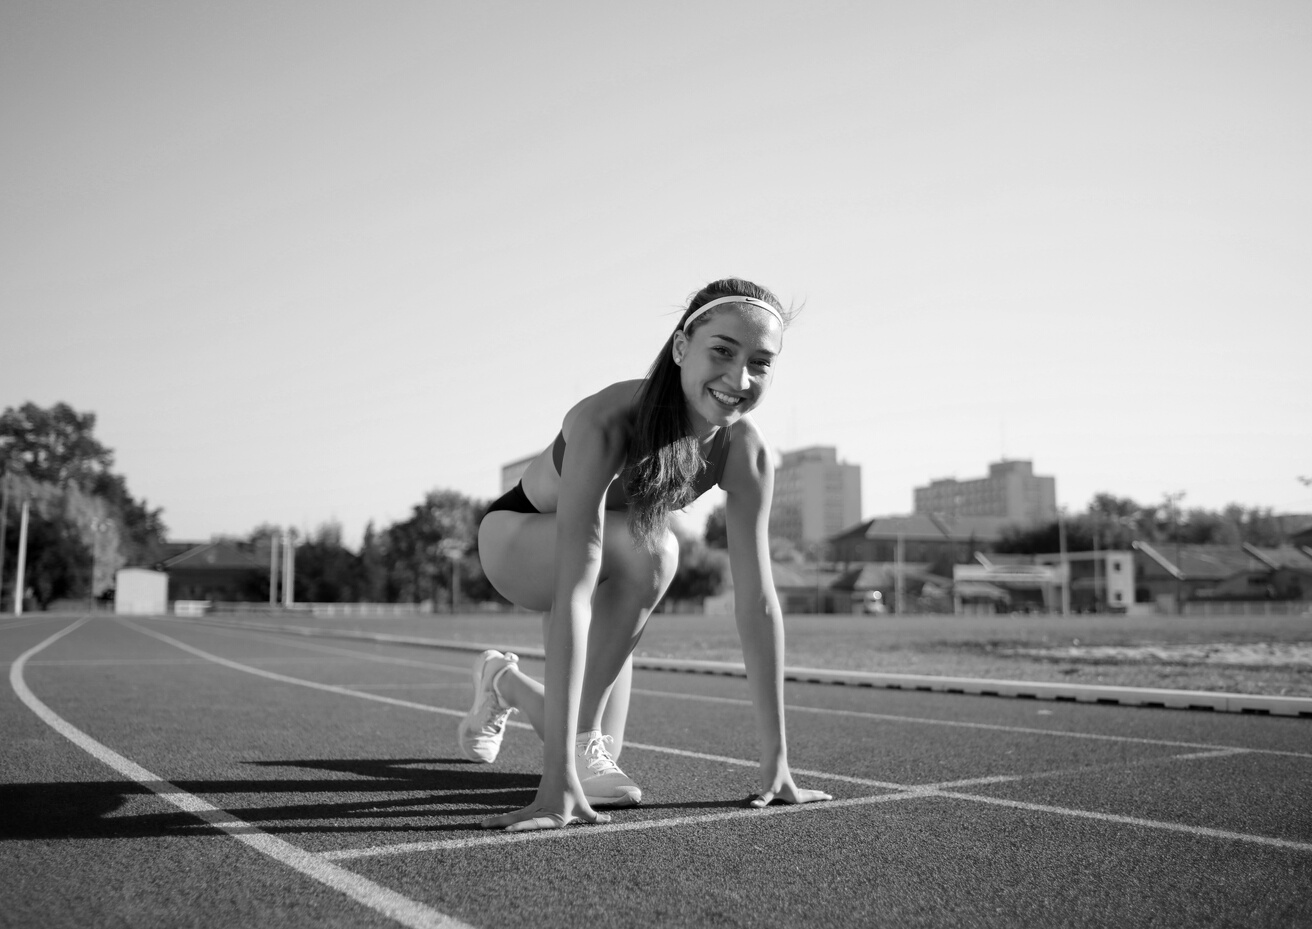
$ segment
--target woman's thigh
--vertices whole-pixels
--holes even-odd
[[[555,579],[556,514],[552,513],[518,513],[510,511],[497,511],[486,515],[480,524],[478,538],[479,556],[484,573],[498,592],[516,605],[535,611],[546,612],[551,608]]]
[[[556,514],[497,511],[486,515],[479,528],[479,553],[484,572],[495,588],[511,602],[527,609],[544,612],[551,608],[555,585]],[[605,511],[602,535],[602,562],[599,580],[627,578],[636,586],[644,587],[655,584],[661,588],[653,592],[658,596],[677,562],[677,548],[663,548],[657,553],[650,552],[632,539],[624,512]]]

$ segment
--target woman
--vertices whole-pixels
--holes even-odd
[[[749,416],[769,388],[788,316],[773,293],[748,281],[728,279],[711,283],[694,296],[645,379],[617,383],[580,402],[567,413],[555,442],[530,463],[519,485],[494,503],[479,527],[479,550],[484,572],[498,591],[517,605],[543,612],[546,649],[545,685],[521,673],[515,655],[488,650],[475,661],[475,704],[460,726],[461,748],[471,760],[490,762],[497,756],[509,712],[522,711],[544,741],[544,771],[535,800],[526,808],[483,820],[484,828],[537,829],[610,821],[594,807],[638,804],[642,790],[618,768],[632,679],[631,656],[650,612],[665,592],[677,568],[678,548],[667,519],[717,483],[727,492],[726,515],[736,617],[761,738],[761,793],[750,801],[755,806],[831,799],[828,794],[796,787],[787,764],[782,692],[783,623],[770,571],[767,528],[774,469],[764,439]]]

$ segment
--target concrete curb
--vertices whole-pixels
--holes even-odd
[[[784,676],[787,681],[850,686],[1155,708],[1167,708],[1312,718],[1312,698],[1273,696],[1096,685],[948,677],[912,674],[880,673],[785,667]],[[188,622],[315,637],[337,638],[419,646],[476,653],[488,649],[511,650],[521,656],[541,659],[546,656],[541,648],[361,632],[191,617]],[[634,666],[639,669],[740,677],[746,677],[745,666],[741,663],[635,657]]]

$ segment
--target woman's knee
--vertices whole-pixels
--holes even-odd
[[[643,545],[626,536],[624,544],[611,553],[611,563],[606,573],[609,578],[631,588],[643,600],[654,604],[665,592],[673,578],[678,566],[679,552],[678,542],[673,533],[668,531],[651,546]]]

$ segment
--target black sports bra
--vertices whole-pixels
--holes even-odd
[[[694,499],[698,498],[718,484],[722,477],[730,443],[729,428],[721,427],[714,440],[705,462],[705,466],[699,473],[694,485]],[[627,494],[621,480],[617,478],[608,489],[606,499],[606,509],[624,509],[627,505]],[[558,475],[561,473],[566,445],[566,441],[562,430],[555,439],[552,452],[553,461]]]

